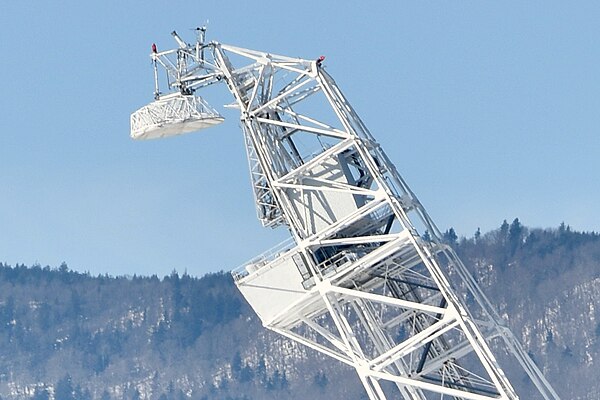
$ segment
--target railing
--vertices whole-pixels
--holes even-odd
[[[292,236],[272,248],[267,250],[260,255],[256,256],[232,270],[231,273],[235,281],[237,281],[245,277],[268,264],[283,254],[287,252],[296,246],[296,242]]]
[[[317,265],[316,269],[322,277],[326,277],[336,272],[341,268],[346,266],[357,260],[358,258],[357,254],[353,252],[341,251]]]

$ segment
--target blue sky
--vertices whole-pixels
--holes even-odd
[[[163,1],[3,1],[0,7],[0,188],[0,262],[58,266],[63,260],[73,269],[92,273],[164,275],[175,269],[199,276],[209,271],[228,270],[286,238],[286,232],[263,229],[255,217],[241,133],[235,113],[212,101],[229,121],[208,131],[164,140],[134,143],[129,137],[129,114],[152,99],[152,71],[148,55],[153,41],[162,49],[175,46],[169,34],[173,29],[192,42],[193,29],[209,20],[208,38],[233,45],[306,58],[327,55],[326,66],[440,228],[454,227],[460,235],[471,235],[479,226],[484,232],[518,216],[527,226],[550,227],[564,222],[579,230],[600,230],[600,89],[599,2],[327,2],[310,0],[301,2]]]

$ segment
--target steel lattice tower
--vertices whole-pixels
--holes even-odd
[[[526,372],[534,389],[523,398],[559,399],[556,393],[504,323],[454,251],[443,242],[438,229],[323,66],[324,57],[310,61],[204,41],[205,28],[199,28],[197,42],[190,46],[173,32],[178,48],[159,52],[153,44],[152,57],[155,73],[155,101],[131,115],[132,138],[162,137],[196,130],[222,122],[223,118],[196,93],[209,85],[224,83],[236,101],[231,106],[239,109],[258,217],[265,227],[287,226],[292,238],[232,272],[236,285],[267,328],[310,347],[354,368],[370,399],[519,399],[493,352],[507,362],[506,372]],[[167,95],[159,91],[158,68],[167,71]]]

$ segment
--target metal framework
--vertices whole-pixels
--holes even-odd
[[[187,44],[173,31],[178,48],[150,53],[155,67],[155,103],[172,101],[159,90],[158,66],[167,72],[167,91],[176,93],[173,98],[193,96],[209,85],[224,83],[235,100],[233,107],[239,108],[258,217],[265,227],[287,226],[291,239],[232,272],[236,284],[267,328],[308,346],[354,368],[370,399],[519,399],[519,395],[500,366],[501,360],[508,375],[524,372],[530,379],[529,391],[521,393],[521,398],[560,399],[502,320],[453,250],[442,242],[440,232],[323,66],[324,57],[314,60],[304,60],[204,41],[205,30],[200,28],[196,44]],[[167,118],[209,126],[222,120],[216,112],[178,118],[167,116],[164,124],[150,121],[146,127],[138,125],[144,108],[132,115],[132,137],[145,138],[134,132],[155,129],[148,137],[166,136],[177,133],[168,126]]]

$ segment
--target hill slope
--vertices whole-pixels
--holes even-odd
[[[70,271],[65,265],[55,269],[49,268],[0,265],[0,396],[5,399],[218,399],[333,398],[364,399],[364,393],[353,371],[306,348],[265,330],[239,294],[227,273],[217,273],[198,278],[173,273],[166,277],[95,277]],[[600,346],[600,317],[596,305],[600,303],[600,235],[574,232],[563,225],[557,229],[527,229],[516,220],[488,233],[459,240],[451,229],[446,232],[446,240],[455,247],[502,315],[508,315],[511,327],[564,399],[600,399],[600,388],[597,357]]]

